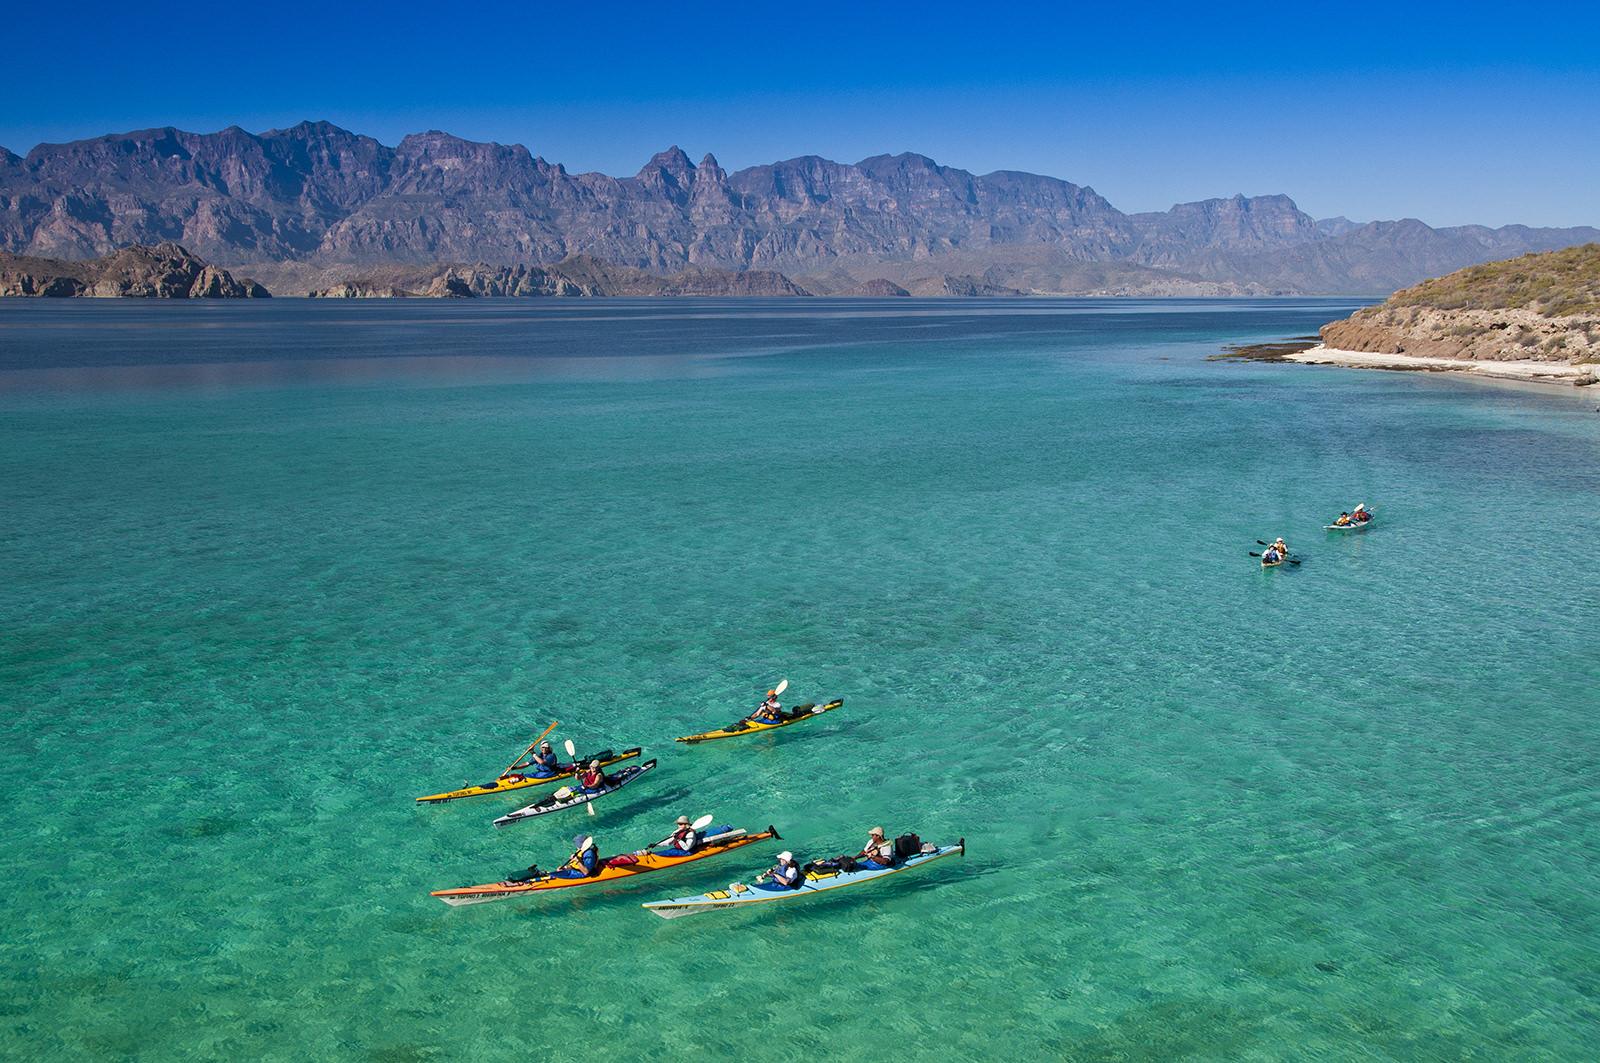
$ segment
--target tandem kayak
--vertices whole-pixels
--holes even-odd
[[[592,760],[599,760],[602,767],[641,755],[642,747],[633,747],[618,753],[610,750],[575,758],[573,763],[558,766],[561,770],[555,774],[545,776],[520,773],[507,774],[489,783],[479,786],[468,786],[459,790],[416,798],[417,802],[435,803],[465,798],[494,794],[500,794],[521,788],[541,785],[571,778]]]
[[[749,906],[813,896],[818,893],[896,874],[955,853],[964,853],[964,837],[957,844],[939,847],[905,859],[903,863],[887,868],[849,871],[820,869],[808,871],[800,885],[790,888],[765,884],[743,885],[735,882],[729,889],[712,891],[698,896],[644,903],[643,907],[664,918],[675,918],[709,911]]]
[[[764,722],[747,719],[735,722],[727,727],[695,735],[679,737],[676,741],[690,744],[779,728],[816,716],[841,706],[843,699],[836,699],[822,706],[806,703],[784,712],[779,722]]]
[[[1373,522],[1369,516],[1367,519],[1356,521],[1354,520],[1345,524],[1336,523],[1324,526],[1326,531],[1340,531],[1338,532],[1361,530],[1369,526]]]
[[[586,804],[626,785],[656,766],[657,762],[654,758],[639,765],[628,767],[609,777],[605,785],[595,791],[585,791],[577,788],[565,787],[525,807],[493,820],[495,827],[502,828],[520,820]]]
[[[601,883],[621,884],[638,875],[672,868],[721,854],[752,843],[781,837],[770,824],[766,831],[751,835],[741,829],[723,828],[705,838],[702,847],[685,856],[664,856],[646,850],[612,857],[602,862],[596,875],[584,878],[568,878],[542,874],[525,881],[509,881],[435,891],[430,894],[453,906],[494,901],[551,890],[586,886]]]

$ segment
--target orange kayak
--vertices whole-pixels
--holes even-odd
[[[430,894],[453,906],[494,901],[550,890],[586,886],[601,883],[620,884],[638,875],[672,868],[730,851],[752,843],[781,837],[770,824],[766,831],[755,834],[732,828],[707,836],[701,848],[685,856],[665,856],[647,851],[617,856],[602,860],[598,874],[584,878],[559,877],[544,873],[526,881],[509,881],[435,891]]]

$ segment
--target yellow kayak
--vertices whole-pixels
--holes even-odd
[[[812,703],[804,704],[782,713],[782,719],[777,722],[764,722],[747,719],[739,721],[727,727],[695,735],[680,737],[675,741],[691,744],[716,739],[750,734],[782,727],[819,715],[842,705],[842,699],[836,699],[820,707]]]
[[[543,775],[509,773],[487,784],[479,786],[469,786],[455,791],[416,798],[417,802],[434,803],[493,794],[501,794],[522,788],[542,785],[573,777],[591,760],[599,760],[603,767],[641,755],[642,747],[634,747],[618,753],[608,750],[588,756],[575,758],[574,763],[558,765],[561,770],[557,774]]]

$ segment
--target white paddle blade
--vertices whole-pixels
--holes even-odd
[[[565,740],[564,746],[565,750],[569,757],[575,757],[575,745],[572,739]]]
[[[714,818],[714,814],[706,814],[693,821],[691,825],[692,829],[697,830],[701,830],[710,824]]]
[[[592,802],[586,802],[587,814],[591,816],[596,815],[592,806]]]
[[[1364,502],[1356,507],[1354,512],[1359,513],[1365,509]]]
[[[781,681],[775,688],[775,693],[779,695],[783,694],[788,685],[788,681],[786,679]]]

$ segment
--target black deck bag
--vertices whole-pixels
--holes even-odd
[[[913,832],[897,836],[894,843],[894,855],[897,860],[903,860],[921,853],[921,842],[919,836]]]

